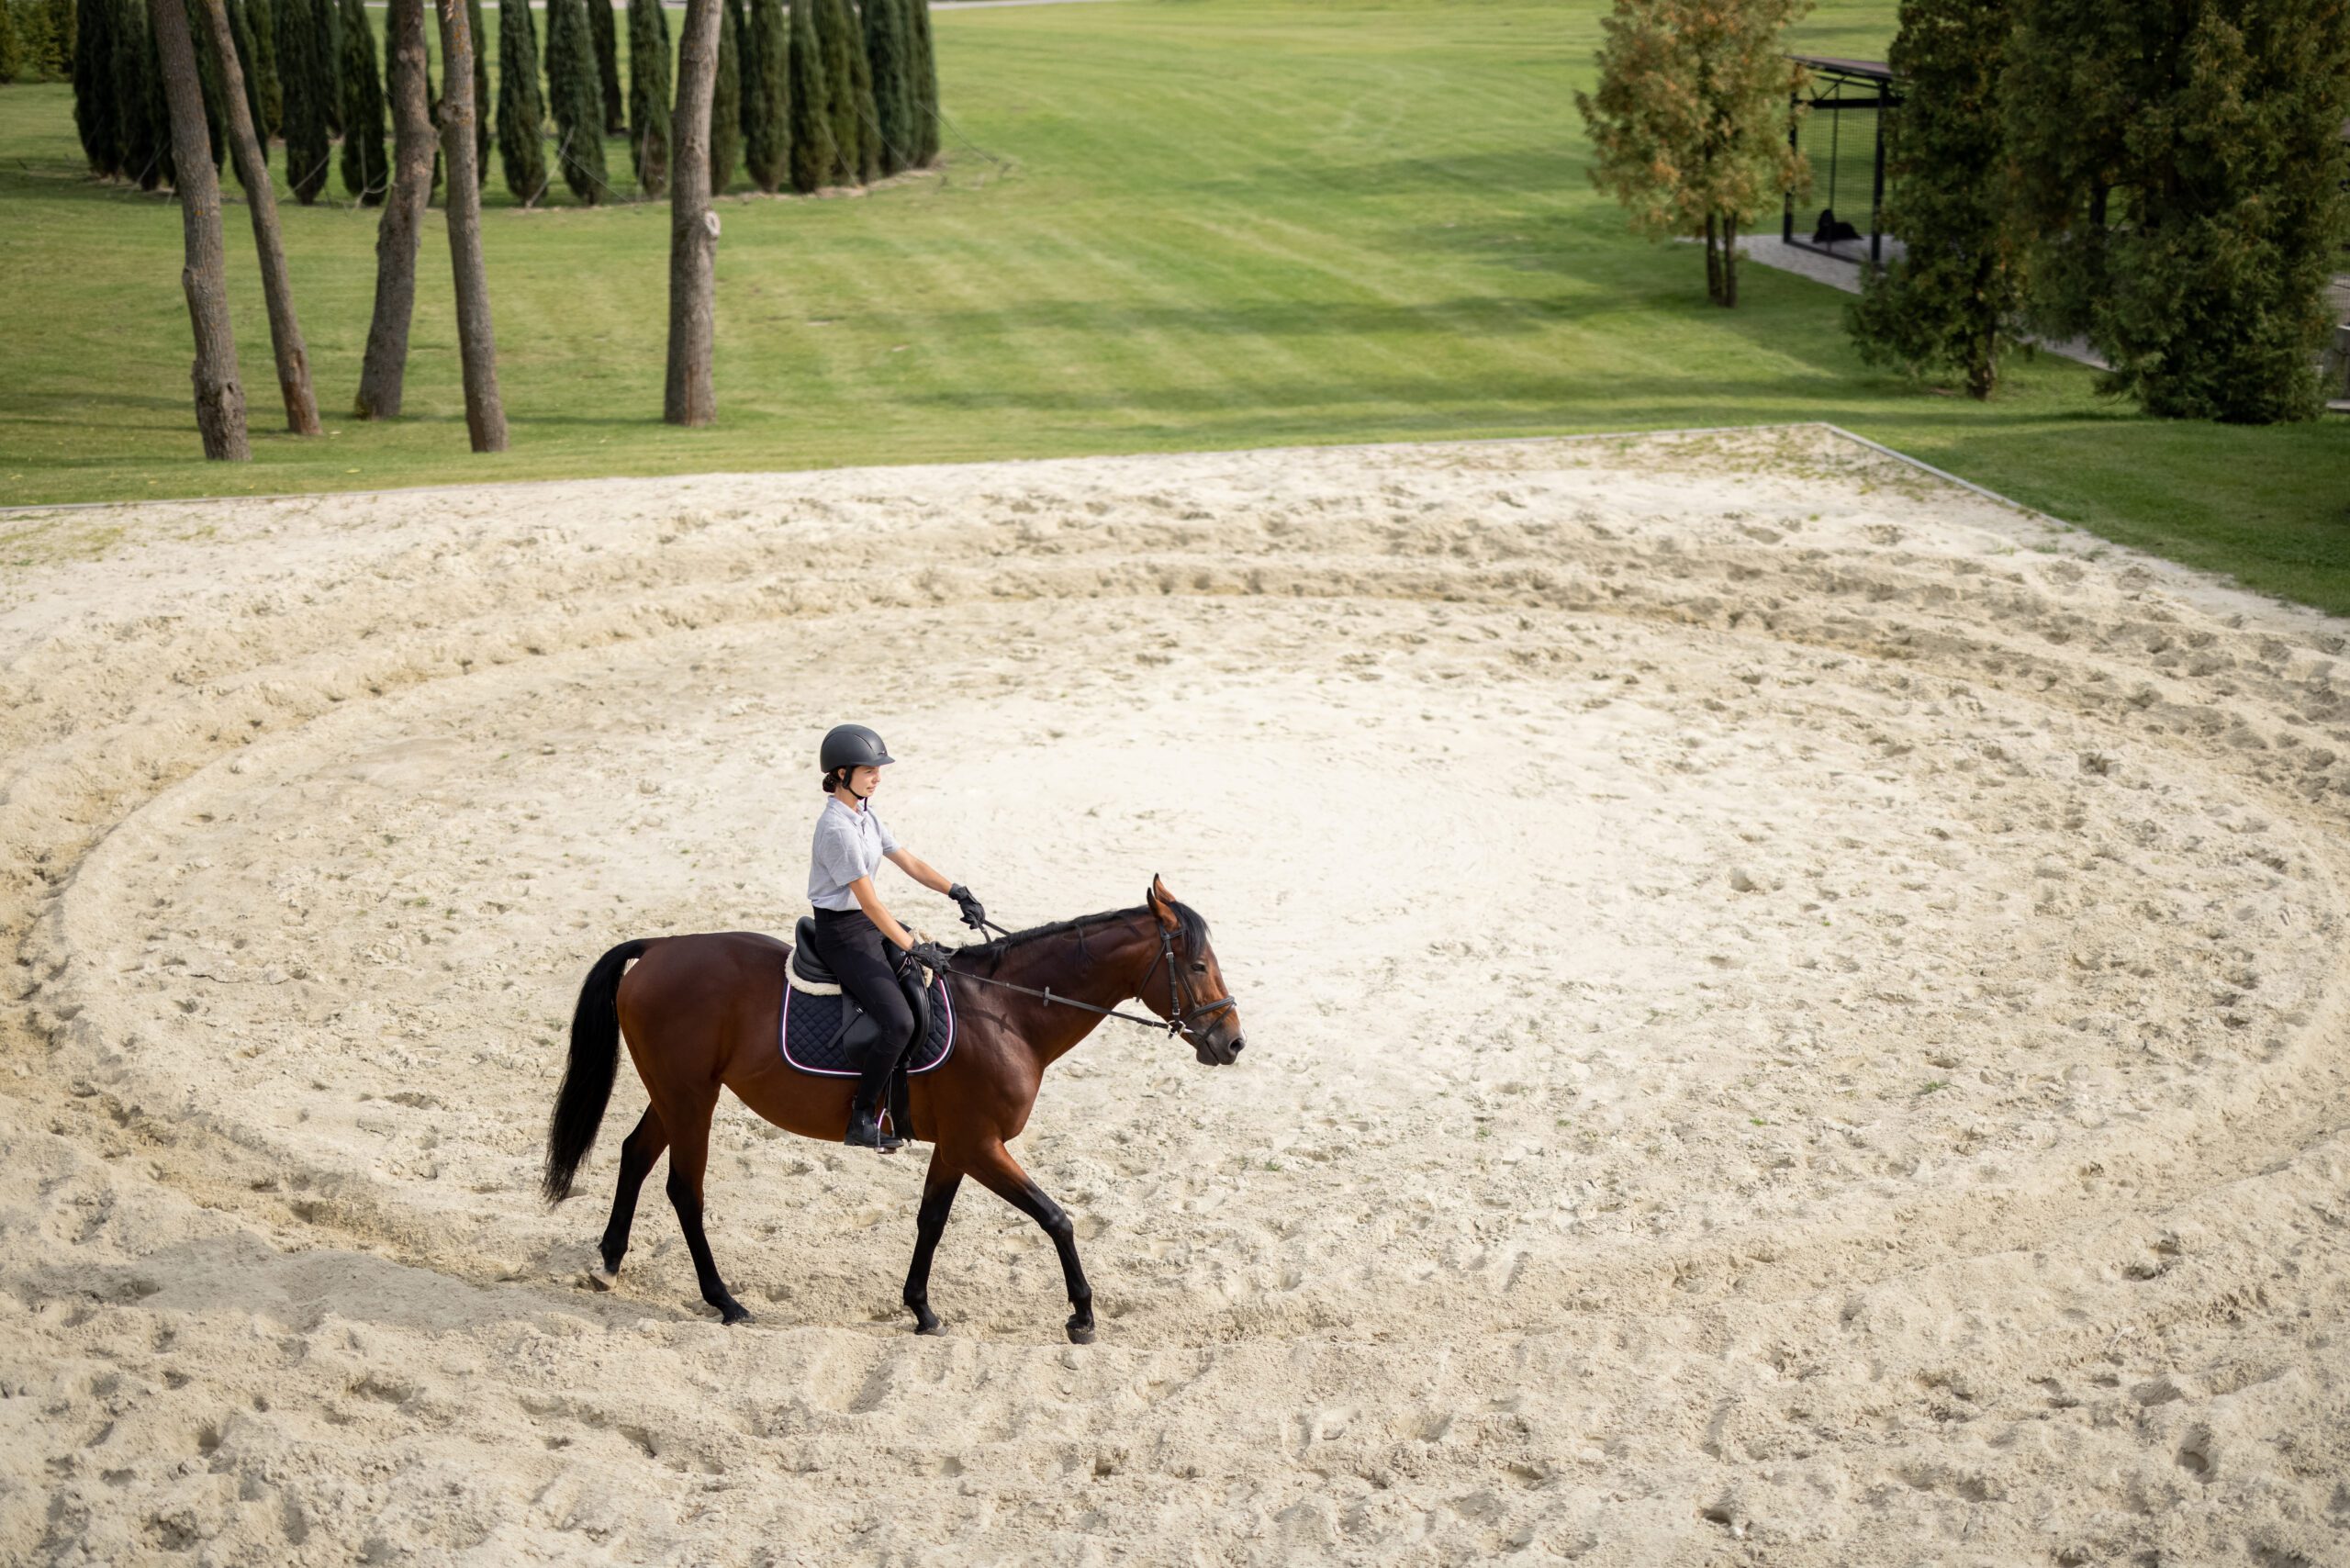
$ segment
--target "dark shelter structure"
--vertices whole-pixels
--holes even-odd
[[[1883,264],[1883,218],[1887,146],[1902,102],[1897,80],[1886,63],[1798,55],[1790,57],[1808,69],[1809,81],[1791,96],[1790,144],[1812,172],[1812,191],[1805,205],[1810,218],[1801,221],[1793,192],[1786,197],[1782,237],[1785,242],[1858,263],[1863,244],[1871,265]]]

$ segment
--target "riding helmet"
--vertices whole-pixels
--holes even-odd
[[[828,775],[837,769],[867,766],[887,766],[892,761],[880,736],[871,729],[859,724],[848,723],[835,726],[826,734],[821,745],[820,767]]]

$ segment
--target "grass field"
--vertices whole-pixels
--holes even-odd
[[[1983,407],[1863,367],[1843,335],[1840,294],[1752,267],[1734,313],[1707,305],[1695,252],[1630,238],[1616,207],[1590,189],[1572,89],[1587,82],[1602,5],[1125,0],[1121,3],[938,13],[935,23],[949,131],[946,171],[856,198],[727,198],[719,263],[719,425],[692,432],[661,425],[667,212],[664,204],[519,210],[493,173],[485,230],[512,451],[489,458],[465,452],[443,230],[436,211],[427,230],[405,419],[375,426],[347,418],[372,302],[375,210],[281,206],[328,436],[303,442],[283,433],[244,207],[229,207],[230,275],[256,458],[245,466],[202,463],[193,426],[177,208],[84,174],[62,85],[0,90],[0,500],[16,503],[391,487],[430,483],[1831,420],[2116,539],[2339,611],[2350,611],[2350,420],[2259,430],[2147,420],[2094,395],[2089,371],[2049,358],[2018,364],[2000,397]],[[1890,0],[1820,9],[1790,39],[1802,50],[1881,58],[1893,22]]]

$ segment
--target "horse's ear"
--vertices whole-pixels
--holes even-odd
[[[1173,930],[1179,924],[1172,907],[1172,898],[1158,875],[1154,874],[1153,882],[1147,890],[1147,903],[1162,925]]]

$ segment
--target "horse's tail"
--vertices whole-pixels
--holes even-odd
[[[593,964],[582,987],[572,1023],[568,1063],[550,1121],[542,1193],[551,1205],[570,1196],[575,1171],[595,1141],[614,1082],[619,1043],[619,1024],[615,1003],[617,989],[624,968],[651,944],[645,939],[632,939],[612,947]]]

